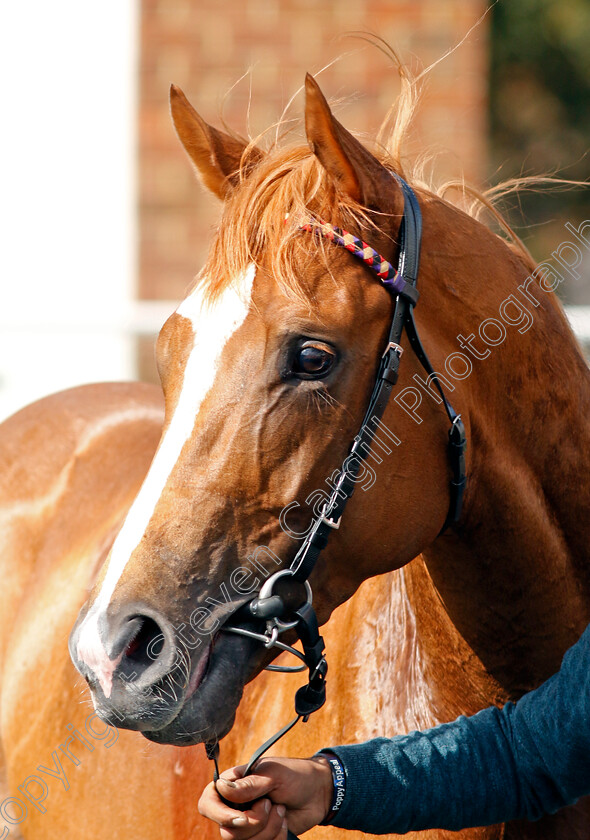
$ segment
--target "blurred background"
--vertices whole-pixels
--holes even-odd
[[[154,336],[203,263],[219,211],[218,203],[197,185],[170,123],[167,92],[171,82],[180,85],[206,120],[218,125],[222,116],[239,133],[257,135],[277,120],[309,71],[318,75],[326,95],[338,101],[337,116],[353,131],[373,136],[399,90],[397,75],[386,55],[349,33],[374,33],[390,43],[413,68],[430,65],[461,42],[460,46],[432,70],[408,151],[411,155],[427,149],[441,153],[435,170],[440,179],[463,175],[478,187],[517,175],[549,172],[573,179],[587,179],[590,140],[590,4],[585,0],[499,0],[492,8],[480,0],[167,0],[105,0],[99,5],[70,0],[32,1],[4,6],[0,14],[0,85],[3,108],[0,163],[2,242],[0,249],[0,419],[44,394],[87,381],[156,378],[153,351]],[[510,220],[540,262],[568,237],[564,224],[590,220],[590,192],[581,190],[526,193],[506,204]],[[579,280],[561,284],[560,291],[581,339],[590,342],[590,258],[585,260]],[[303,99],[296,95],[292,115],[301,115]]]

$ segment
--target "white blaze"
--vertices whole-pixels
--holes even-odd
[[[245,320],[249,308],[252,285],[256,270],[254,265],[250,265],[242,277],[228,288],[216,304],[209,306],[204,302],[202,292],[199,287],[181,303],[176,312],[191,322],[194,336],[192,348],[185,366],[179,397],[172,418],[141,488],[113,545],[108,562],[108,568],[99,593],[80,629],[77,651],[79,657],[96,673],[107,696],[111,694],[112,674],[118,663],[109,659],[98,635],[98,617],[107,607],[127,563],[140,542],[148,526],[158,501],[186,442],[191,436],[200,407],[214,383],[221,356],[226,343]]]

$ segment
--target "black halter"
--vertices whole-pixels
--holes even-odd
[[[267,620],[267,635],[258,634],[239,627],[225,626],[225,630],[259,639],[269,647],[275,646],[293,653],[305,663],[302,669],[284,669],[280,666],[268,666],[274,670],[301,670],[307,668],[309,672],[308,682],[296,692],[295,703],[296,717],[259,748],[250,759],[244,774],[248,774],[262,754],[301,719],[305,722],[311,713],[321,708],[325,701],[325,679],[327,671],[323,640],[319,633],[317,619],[311,603],[311,591],[307,582],[332,531],[338,528],[347,503],[353,493],[363,454],[369,451],[397,378],[402,351],[400,341],[405,326],[411,347],[437,389],[450,422],[448,450],[451,469],[449,509],[440,534],[459,520],[466,481],[465,460],[466,437],[463,422],[446,397],[439,379],[430,362],[418,335],[413,312],[419,296],[416,286],[419,267],[422,225],[420,208],[414,192],[403,179],[395,175],[404,195],[404,210],[399,233],[399,261],[394,283],[383,280],[396,296],[393,317],[374,386],[363,421],[335,482],[330,496],[313,522],[306,537],[289,568],[278,572],[266,581],[259,594],[242,609],[252,618]],[[286,574],[305,584],[308,592],[308,601],[293,613],[291,622],[281,621],[286,611],[281,597],[272,593],[273,579]],[[303,653],[277,641],[278,633],[286,629],[294,629],[302,643]],[[215,761],[215,780],[218,776],[217,763],[218,744],[207,744],[207,755]],[[350,250],[379,274],[379,263],[366,258],[361,250]],[[316,225],[305,225],[303,229],[323,233]],[[382,266],[387,264],[376,252],[372,252]],[[225,801],[232,807],[244,810],[249,805],[241,806]],[[345,245],[344,240],[329,237],[339,245]]]
[[[451,425],[449,432],[449,456],[452,472],[449,509],[440,533],[459,520],[466,480],[464,454],[466,446],[466,438],[463,423],[447,399],[420,340],[414,318],[413,310],[418,298],[416,286],[419,267],[422,223],[420,210],[415,194],[404,180],[395,175],[401,186],[404,197],[404,212],[400,228],[400,247],[398,272],[405,282],[397,295],[391,326],[375,383],[362,424],[335,483],[332,492],[321,513],[315,520],[291,567],[294,578],[302,582],[309,577],[323,548],[327,545],[330,531],[338,528],[346,505],[353,493],[363,454],[368,452],[386,408],[393,388],[397,381],[402,349],[400,345],[402,333],[405,326],[412,349],[440,394]]]

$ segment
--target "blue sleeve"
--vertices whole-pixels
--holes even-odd
[[[537,689],[523,696],[516,704],[508,703],[501,709],[490,707],[471,717],[463,717],[432,729],[390,739],[378,738],[359,745],[329,748],[342,762],[347,778],[346,797],[332,825],[374,834],[397,833],[432,828],[458,829],[521,819],[536,820],[546,813],[552,813],[590,792],[590,624],[580,639],[565,655],[560,671]]]

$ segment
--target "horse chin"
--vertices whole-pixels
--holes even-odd
[[[162,730],[150,731],[144,731],[140,734],[150,741],[159,744],[165,744],[177,746],[191,746],[202,743],[216,742],[222,739],[232,728],[235,717],[235,710],[230,714],[229,718],[222,722],[219,718],[215,725],[211,720],[210,716],[205,717],[191,714],[191,712],[183,709],[176,719]]]
[[[233,725],[237,708],[242,696],[245,684],[259,671],[258,658],[250,640],[234,635],[220,634],[214,645],[206,672],[195,691],[186,695],[173,719],[160,728],[141,730],[145,738],[156,743],[186,746],[220,740],[230,731]]]

